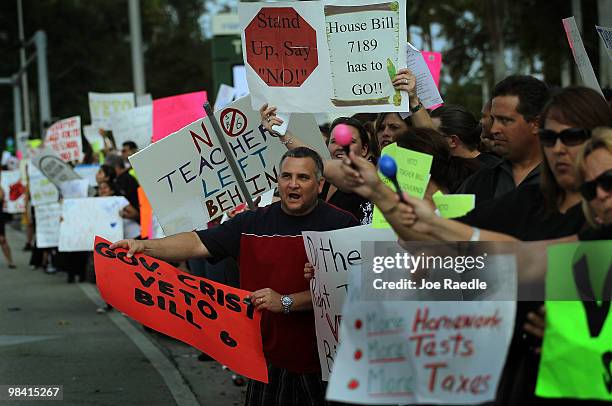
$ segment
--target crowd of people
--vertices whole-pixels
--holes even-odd
[[[393,81],[395,88],[409,95],[409,114],[405,118],[398,113],[362,114],[338,118],[320,129],[332,159],[324,160],[304,143],[297,133],[276,134],[287,149],[279,164],[277,197],[270,206],[231,214],[230,221],[210,223],[208,229],[182,233],[160,239],[139,239],[138,182],[126,158],[138,150],[134,143],[126,142],[119,153],[108,148],[96,177],[98,196],[123,195],[130,204],[120,211],[125,221],[125,238],[110,247],[129,249],[128,257],[141,252],[163,260],[185,264],[184,270],[254,292],[249,299],[262,314],[262,333],[264,350],[269,370],[269,385],[250,380],[246,399],[247,405],[325,405],[325,384],[321,379],[309,282],[314,270],[308,262],[301,235],[302,231],[326,231],[371,223],[375,204],[402,241],[544,241],[551,242],[610,239],[612,227],[612,109],[599,92],[585,87],[552,88],[532,76],[510,76],[496,84],[478,119],[463,106],[448,104],[431,111],[424,108],[416,93],[416,78],[408,69],[401,69]],[[500,405],[537,405],[545,401],[535,396],[541,338],[546,332],[543,302],[518,302],[514,335],[494,403]],[[433,156],[430,177],[423,199],[398,194],[382,182],[375,166],[384,148],[390,144]],[[83,278],[90,253],[60,253],[48,249],[43,256],[34,247],[32,266],[40,266],[53,259],[53,266],[68,271],[68,282]],[[433,197],[437,192],[475,195],[476,208],[463,217],[448,220],[437,215]],[[272,134],[281,123],[274,106],[264,105],[260,110],[263,127]],[[352,137],[349,153],[336,141],[336,130],[340,124],[349,127]],[[9,264],[13,264],[2,232],[0,242]]]

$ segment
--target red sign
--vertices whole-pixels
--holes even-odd
[[[103,300],[140,323],[153,329],[182,341],[206,353],[235,372],[259,381],[268,382],[267,367],[263,352],[260,324],[261,316],[250,303],[246,305],[244,299],[250,296],[250,292],[230,287],[185,273],[162,261],[140,254],[128,258],[124,249],[109,250],[110,242],[97,236],[94,245],[94,261],[97,284]]]
[[[268,86],[277,87],[300,87],[318,65],[318,57],[316,32],[292,7],[281,7],[275,8],[263,7],[245,29],[246,52],[247,62]]]

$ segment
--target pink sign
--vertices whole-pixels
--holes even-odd
[[[435,82],[436,86],[439,88],[440,73],[442,62],[442,57],[441,53],[437,52],[422,51],[422,54]]]
[[[153,100],[153,134],[152,141],[155,142],[175,132],[189,124],[205,116],[203,105],[207,100],[207,93],[203,91],[184,94]]]

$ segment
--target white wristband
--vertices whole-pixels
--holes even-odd
[[[472,227],[473,233],[472,231],[472,235],[469,241],[474,242],[480,241],[480,234],[481,230],[480,229],[476,227]]]

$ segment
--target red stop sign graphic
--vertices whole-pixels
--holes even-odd
[[[245,34],[247,62],[268,86],[277,87],[300,87],[318,65],[318,58],[316,32],[292,7],[282,7],[278,8],[264,7],[257,14],[245,29]]]

